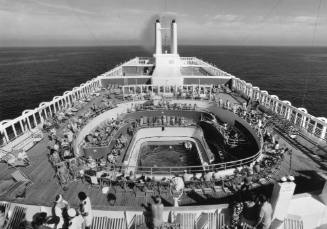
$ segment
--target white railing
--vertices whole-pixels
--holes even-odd
[[[74,103],[75,102],[90,95],[101,88],[102,85],[100,77],[97,77],[84,83],[77,87],[75,87],[70,91],[65,91],[62,96],[56,96],[49,102],[44,102],[40,103],[38,107],[34,109],[28,110],[23,111],[21,116],[11,120],[4,120],[0,122],[0,146],[4,146],[11,142],[20,137],[25,133],[29,133],[32,130],[38,126],[43,124],[45,119],[51,117],[60,110],[69,108],[73,107]]]
[[[138,61],[138,58],[134,58],[116,66],[116,67],[111,70],[100,75],[84,83],[79,86],[75,87],[70,91],[65,91],[62,96],[56,96],[49,102],[41,102],[37,108],[23,111],[21,116],[11,120],[4,120],[0,122],[0,147],[4,146],[23,135],[24,133],[28,133],[31,130],[44,123],[44,120],[63,109],[71,108],[75,102],[90,95],[102,87],[102,79],[107,77],[114,76],[118,76],[123,74],[122,69],[123,66]]]
[[[252,84],[246,82],[238,78],[232,78],[232,89],[251,99],[258,100],[259,104],[288,120],[297,127],[304,131],[311,136],[317,138],[321,140],[327,141],[326,128],[327,130],[327,118],[323,117],[316,117],[309,114],[305,108],[297,108],[291,105],[291,102],[285,100],[283,101],[279,100],[278,96],[274,95],[269,95],[267,91],[261,90],[257,87],[253,87]]]

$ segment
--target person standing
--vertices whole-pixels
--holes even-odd
[[[259,199],[261,206],[260,210],[259,219],[254,228],[263,229],[269,229],[272,221],[272,207],[270,203],[268,201],[266,196],[262,194],[259,197]]]
[[[84,220],[82,216],[81,215],[77,215],[76,210],[74,208],[70,208],[67,213],[67,214],[69,218],[69,223],[68,228],[71,229],[82,229],[83,227]]]
[[[92,222],[93,216],[92,211],[91,202],[88,196],[83,192],[79,192],[78,195],[78,197],[80,201],[80,212],[83,218],[84,218],[85,228],[86,229],[90,229]]]
[[[56,226],[58,229],[62,228],[64,223],[64,218],[63,213],[67,210],[69,206],[67,201],[62,198],[64,197],[60,194],[56,196],[55,201],[54,207],[53,210],[53,216],[55,220],[57,219],[57,222],[55,222]]]
[[[162,203],[161,202],[161,198],[158,196],[156,196],[154,201],[155,203],[151,205],[151,209],[152,223],[152,229],[159,229],[163,222],[163,209],[164,207]]]

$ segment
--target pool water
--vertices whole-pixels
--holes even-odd
[[[202,165],[198,155],[197,148],[194,142],[190,142],[192,146],[190,150],[185,148],[185,140],[183,141],[153,141],[145,142],[141,145],[139,157],[138,162],[138,166],[151,167],[158,167],[191,166],[197,166]]]

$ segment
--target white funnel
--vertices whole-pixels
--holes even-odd
[[[161,25],[159,20],[157,18],[155,25],[155,44],[156,48],[155,53],[158,54],[162,54],[161,32]]]
[[[177,24],[175,20],[172,20],[171,27],[171,53],[173,54],[177,54]]]

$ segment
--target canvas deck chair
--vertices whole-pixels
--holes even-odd
[[[175,223],[180,225],[180,228],[183,229],[191,229],[195,228],[195,218],[196,214],[194,213],[178,213],[176,217]]]
[[[7,222],[8,222],[8,215],[11,204],[12,203],[4,202],[0,202],[0,206],[1,206],[5,207],[5,211],[4,215]]]
[[[20,223],[25,219],[26,212],[26,208],[18,206],[15,206],[13,210],[13,212],[5,228],[6,229],[15,229],[19,228]]]
[[[20,170],[17,170],[11,174],[12,178],[17,181],[30,182],[32,181]]]
[[[27,167],[29,165],[26,161],[20,160],[13,154],[12,153],[8,153],[2,157],[1,160],[2,161],[6,163],[10,168],[23,167]]]
[[[33,182],[20,170],[17,170],[11,174],[12,178],[18,183],[16,183],[17,188],[16,189],[12,191],[11,195],[13,195],[18,198],[24,198],[26,195],[27,190],[32,186]]]
[[[56,169],[56,177],[58,178],[59,184],[61,187],[65,187],[69,185],[72,180],[71,177],[69,169],[67,167],[66,162],[60,162],[55,165]]]
[[[108,224],[109,218],[107,217],[93,217],[91,229],[106,229],[108,228]]]

